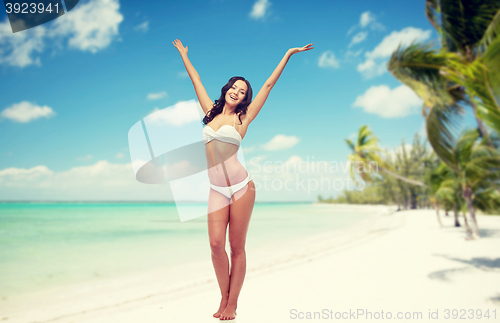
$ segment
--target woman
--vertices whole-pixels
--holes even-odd
[[[255,200],[255,186],[248,173],[237,159],[237,153],[241,142],[247,131],[249,124],[254,120],[264,104],[271,90],[280,76],[290,57],[296,53],[313,49],[312,43],[300,48],[292,48],[288,50],[283,58],[252,102],[252,90],[248,81],[241,77],[232,77],[222,89],[220,98],[213,103],[207,93],[197,72],[187,57],[188,47],[184,47],[180,40],[176,39],[173,43],[181,55],[183,62],[195,89],[198,100],[205,114],[203,121],[206,126],[203,130],[208,167],[208,174],[211,188],[209,193],[208,210],[208,229],[212,260],[222,297],[219,308],[213,316],[222,320],[230,320],[235,318],[238,297],[243,284],[246,268],[245,244],[247,231]],[[225,250],[226,232],[229,223],[229,240],[231,251],[231,268],[229,268],[229,259]]]

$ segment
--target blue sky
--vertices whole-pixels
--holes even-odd
[[[242,143],[246,160],[281,162],[305,160],[345,162],[349,151],[343,139],[352,137],[362,124],[369,124],[383,146],[389,148],[397,147],[403,138],[409,143],[416,132],[423,132],[423,119],[420,113],[421,101],[386,71],[385,64],[396,44],[437,38],[425,15],[425,1],[293,1],[263,0],[153,1],[83,0],[71,11],[62,17],[26,31],[12,34],[6,13],[0,15],[0,200],[168,199],[168,188],[136,183],[131,170],[127,134],[132,125],[154,111],[196,98],[194,90],[172,41],[178,37],[189,49],[188,56],[200,75],[210,97],[215,100],[230,76],[241,75],[249,80],[256,94],[289,48],[314,43],[314,50],[293,55],[259,115],[250,126]],[[257,201],[278,200],[314,200],[318,194],[335,196],[335,189],[306,193],[278,190],[257,194]]]

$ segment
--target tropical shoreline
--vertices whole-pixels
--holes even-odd
[[[452,217],[443,217],[444,228],[439,229],[433,210],[395,212],[366,221],[336,236],[326,233],[315,235],[285,246],[276,246],[267,250],[247,250],[247,276],[240,298],[237,321],[242,322],[279,322],[292,320],[291,308],[303,313],[330,308],[344,312],[355,307],[362,307],[376,311],[426,311],[436,309],[474,307],[493,310],[500,309],[499,294],[494,288],[500,284],[500,267],[497,256],[497,246],[500,239],[500,217],[477,216],[486,237],[473,241],[465,241],[465,233],[462,228],[453,227]],[[120,277],[95,284],[74,286],[70,289],[60,288],[15,299],[2,300],[2,317],[11,322],[46,322],[54,320],[61,322],[105,322],[170,321],[195,322],[216,321],[211,315],[219,301],[218,290],[209,258],[185,266]],[[261,318],[262,313],[269,319]]]

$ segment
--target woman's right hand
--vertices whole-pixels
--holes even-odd
[[[188,49],[187,45],[186,47],[183,46],[181,41],[177,39],[173,42],[173,44],[177,49],[181,55],[187,55]]]
[[[302,47],[292,48],[289,49],[290,54],[292,54],[292,55],[296,53],[310,50],[314,48],[312,43]]]

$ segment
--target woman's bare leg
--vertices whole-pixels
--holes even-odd
[[[242,287],[246,271],[246,263],[245,242],[251,216],[255,200],[255,185],[251,180],[246,187],[235,193],[235,201],[229,205],[229,241],[231,249],[231,268],[229,294],[227,305],[220,317],[221,320],[230,320],[235,318],[238,298]]]
[[[212,315],[218,319],[226,307],[229,295],[230,276],[229,275],[229,261],[228,256],[225,250],[226,232],[229,219],[229,199],[220,193],[211,189],[209,194],[208,211],[208,215],[207,219],[212,261],[221,293],[221,300],[219,308],[216,313]]]

